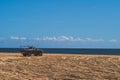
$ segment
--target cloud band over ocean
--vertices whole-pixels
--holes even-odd
[[[25,41],[30,40],[43,41],[68,41],[81,42],[111,42],[115,43],[116,42],[120,42],[116,39],[112,39],[108,40],[103,39],[99,38],[101,39],[89,38],[82,38],[78,37],[66,36],[60,36],[54,37],[56,36],[48,37],[50,36],[42,37],[37,37],[33,38],[21,37],[16,36],[12,36],[8,39],[15,40],[21,40],[23,41],[27,40]],[[4,39],[5,41],[5,38]],[[3,40],[3,39],[2,38],[2,40]]]
[[[37,47],[52,48],[52,47],[55,48],[119,48],[120,46],[120,41],[117,39],[112,39],[114,38],[109,39],[97,38],[83,38],[79,37],[67,36],[61,35],[63,36],[54,36],[50,37],[52,36],[38,37],[30,37],[16,36],[4,37],[0,37],[0,47],[20,47],[22,45],[24,46],[29,45],[33,45]]]

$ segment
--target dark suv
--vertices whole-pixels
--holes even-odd
[[[21,52],[23,56],[31,56],[33,54],[35,56],[42,56],[43,55],[43,51],[32,46],[28,46],[30,47],[22,47],[20,48],[20,52]]]

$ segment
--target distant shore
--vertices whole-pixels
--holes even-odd
[[[108,80],[112,79],[115,80],[119,80],[120,78],[120,56],[108,55],[90,55],[66,54],[48,54],[43,54],[43,56],[39,56],[24,57],[19,53],[0,53],[0,78],[4,80],[34,80],[32,79],[39,80],[62,80],[66,79],[75,80]]]
[[[116,57],[120,57],[120,55],[116,55],[112,54],[114,55],[110,54],[112,55],[108,54],[110,55],[104,54],[80,54],[68,53],[43,53],[43,55],[61,55],[65,56],[63,55],[68,56],[73,56],[71,55],[76,56],[74,55],[79,56],[106,56],[113,57],[111,56]],[[0,52],[0,54],[7,55],[17,55],[21,56],[23,55],[19,52]]]

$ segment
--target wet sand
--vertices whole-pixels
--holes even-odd
[[[45,54],[42,56],[37,57],[39,56],[24,57],[19,53],[0,53],[0,80],[120,80],[120,56],[106,55],[87,55],[69,54]]]

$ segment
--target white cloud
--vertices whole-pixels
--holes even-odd
[[[58,41],[75,41],[88,42],[103,42],[105,40],[103,39],[97,39],[87,38],[83,39],[79,37],[66,36],[60,36],[56,37],[44,37],[43,40]]]
[[[10,39],[15,40],[26,40],[28,38],[24,37],[23,37],[11,36]]]
[[[45,37],[44,36],[43,40],[47,40],[58,41],[73,41],[75,39],[73,37],[69,36],[64,36],[52,37],[47,37],[49,36]]]
[[[102,42],[106,40],[102,39],[98,39],[86,38],[86,41],[95,42]]]
[[[11,36],[10,39],[15,40],[19,40],[19,37],[13,36]]]
[[[34,38],[32,39],[38,41],[42,39],[38,37],[36,38]]]
[[[28,38],[24,37],[20,37],[19,39],[22,40],[26,40]]]
[[[97,38],[99,39],[91,38],[83,38],[70,36],[66,36],[62,35],[64,36],[60,36],[54,37],[56,36],[50,37],[47,36],[42,38],[43,37],[39,37],[27,39],[26,37],[11,36],[10,39],[15,40],[29,40],[33,41],[31,40],[42,41],[40,40],[47,41],[66,41],[79,42],[85,42],[83,43],[88,42],[109,42],[114,43],[119,41],[116,39],[107,40],[101,39]]]
[[[117,40],[116,39],[113,39],[109,40],[109,42],[117,42]]]
[[[73,40],[73,37],[61,36],[60,36],[56,38],[58,41],[69,41]]]
[[[49,36],[45,37],[44,36],[43,40],[53,40],[53,41],[57,40],[56,37],[47,37]]]

